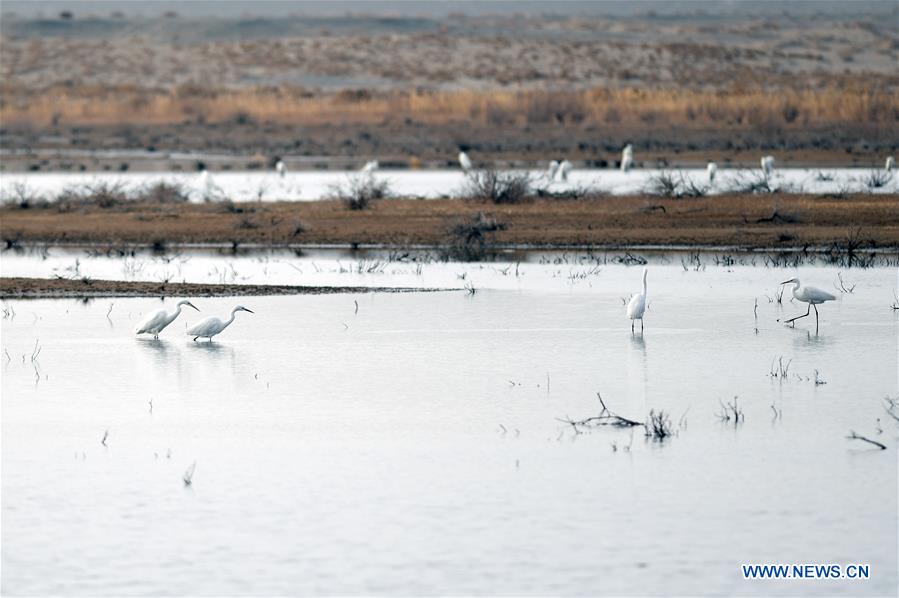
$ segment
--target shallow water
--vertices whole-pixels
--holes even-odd
[[[346,186],[351,179],[359,176],[359,172],[325,171],[289,172],[284,178],[273,172],[217,172],[209,174],[209,185],[196,173],[161,172],[145,173],[7,173],[0,175],[0,199],[16,198],[24,188],[30,194],[54,196],[69,188],[76,189],[102,184],[117,184],[132,192],[159,182],[175,183],[184,186],[194,201],[215,200],[227,197],[234,201],[311,201],[335,197],[334,187]],[[823,193],[856,192],[893,193],[899,191],[899,178],[892,176],[879,188],[869,188],[865,182],[875,169],[853,168],[821,169],[782,168],[777,170],[769,183],[783,193]],[[417,197],[427,199],[462,196],[466,185],[465,173],[458,170],[379,170],[374,175],[376,179],[387,182],[391,194],[400,197]],[[610,169],[578,169],[571,172],[568,181],[548,184],[547,189],[554,192],[576,189],[590,189],[616,195],[632,195],[646,192],[653,178],[663,172],[655,169],[637,169],[626,173]],[[742,170],[721,168],[713,185],[709,185],[705,169],[671,170],[675,177],[682,175],[700,187],[707,187],[710,194],[727,192],[739,185],[738,181],[759,178],[760,170]],[[529,171],[530,175],[540,184],[543,171]]]
[[[897,395],[897,313],[889,308],[897,283],[895,267],[842,270],[844,280],[857,286],[850,295],[835,292],[836,268],[808,266],[793,270],[735,265],[685,269],[677,257],[654,258],[649,267],[649,307],[644,334],[631,335],[621,301],[639,286],[640,268],[607,263],[598,267],[535,256],[504,275],[505,264],[423,264],[420,273],[324,273],[337,260],[318,255],[290,262],[305,272],[288,279],[289,266],[247,262],[237,264],[255,283],[266,267],[275,282],[375,280],[378,285],[474,280],[478,292],[196,299],[204,314],[224,315],[237,301],[251,308],[212,344],[193,343],[182,331],[199,313],[181,317],[157,341],[135,338],[130,331],[142,314],[161,305],[156,299],[6,301],[15,314],[2,320],[2,590],[4,594],[128,595],[143,594],[308,594],[885,595],[897,585],[897,428],[884,410],[883,397]],[[640,430],[601,429],[579,435],[556,418],[597,415],[596,391],[616,413],[641,420],[651,408],[669,412],[677,435],[662,442],[645,440]],[[769,563],[871,563],[871,580],[744,581],[740,564]],[[798,304],[767,302],[778,282],[795,274],[840,296],[821,308],[820,329],[803,319],[790,329],[776,319],[801,313]],[[737,395],[746,417],[739,426],[718,421],[719,402]],[[851,429],[889,445],[885,452],[845,438]],[[2,274],[33,267],[5,253]],[[772,359],[791,363],[787,379],[771,378]],[[200,258],[190,259],[186,280],[206,277]],[[81,267],[109,268],[120,259],[83,259]],[[193,461],[198,465],[190,488],[180,478]]]

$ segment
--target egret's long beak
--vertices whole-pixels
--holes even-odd
[[[243,310],[250,313],[256,313],[251,310],[246,308],[245,308]]]
[[[195,306],[191,303],[189,302],[185,303],[188,305],[199,312],[200,310]]]
[[[780,283],[780,285],[788,284],[794,282],[794,279],[791,279]]]

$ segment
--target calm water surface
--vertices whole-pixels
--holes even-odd
[[[885,396],[897,397],[897,315],[890,307],[897,282],[895,267],[841,271],[856,290],[822,307],[819,333],[810,322],[787,329],[776,320],[805,311],[794,303],[768,303],[779,281],[797,274],[810,284],[833,290],[834,268],[771,269],[739,265],[686,271],[677,258],[651,263],[645,334],[632,337],[621,300],[639,287],[640,267],[529,262],[503,274],[507,264],[394,264],[377,273],[339,272],[335,260],[318,257],[236,263],[240,275],[279,282],[455,285],[475,281],[478,292],[196,299],[204,314],[225,315],[237,301],[252,309],[213,343],[192,343],[183,330],[198,314],[183,315],[156,341],[134,337],[131,330],[142,314],[161,305],[154,299],[11,301],[15,315],[2,319],[2,592],[8,595],[560,594],[569,595],[894,595],[897,585],[897,428],[883,408]],[[864,581],[743,581],[740,564],[767,563],[871,563],[871,579]],[[650,408],[670,412],[677,435],[661,443],[645,440],[640,430],[600,429],[580,435],[556,419],[598,414],[597,392],[621,415],[643,420]],[[45,260],[4,255],[4,273],[43,273]],[[719,402],[737,396],[746,419],[739,427],[718,421]],[[200,257],[185,263],[181,276],[192,281],[214,276]],[[82,258],[79,266],[100,275],[124,260]],[[851,429],[889,445],[885,452],[845,438]],[[773,359],[791,361],[788,378],[769,377]],[[185,487],[181,475],[196,461],[192,486]],[[48,259],[70,264],[72,255],[51,255]]]

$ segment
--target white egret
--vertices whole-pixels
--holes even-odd
[[[275,166],[276,171],[281,178],[285,177],[286,173],[286,167],[283,161],[282,160],[278,160]]]
[[[366,173],[371,173],[374,171],[379,169],[379,164],[377,160],[373,160],[366,163],[361,170],[361,172]]]
[[[760,160],[761,169],[766,177],[773,174],[775,165],[775,158],[770,155],[766,155],[768,156],[763,156]]]
[[[458,158],[461,167],[464,171],[468,171],[472,169],[472,162],[469,157],[464,151],[460,151]]]
[[[559,165],[555,175],[555,181],[560,182],[564,182],[568,180],[568,175],[573,168],[573,164],[567,160],[563,160]]]
[[[182,300],[177,303],[176,309],[170,313],[163,309],[160,309],[150,314],[139,324],[135,327],[135,334],[141,334],[146,333],[154,335],[154,338],[158,338],[159,333],[176,319],[180,315],[182,307],[186,305],[198,311],[201,311],[187,300]]]
[[[818,311],[816,305],[836,299],[835,295],[817,288],[809,286],[801,287],[799,278],[793,278],[781,283],[781,285],[792,284],[792,296],[799,301],[807,303],[808,307],[807,313],[784,321],[784,323],[793,323],[798,319],[809,316],[813,306],[816,314],[816,330],[818,326]]]
[[[558,161],[554,160],[550,162],[550,163],[548,168],[546,172],[546,177],[551,181],[553,181],[558,170],[560,165]]]
[[[254,312],[240,305],[232,309],[229,320],[225,321],[215,317],[206,318],[192,325],[187,331],[188,335],[193,337],[194,342],[199,338],[207,338],[211,341],[212,337],[222,332],[234,321],[236,312],[241,311],[245,311],[250,313]]]
[[[622,158],[620,167],[622,172],[627,172],[634,167],[635,163],[633,153],[633,148],[631,144],[625,146],[622,152]]]
[[[892,171],[892,170],[895,166],[895,159],[893,156],[889,156],[886,158],[885,165],[885,170],[888,172]]]
[[[647,286],[647,275],[648,269],[644,267],[642,279],[643,287],[643,292],[635,295],[631,298],[627,306],[626,313],[627,317],[632,320],[632,333],[634,330],[634,321],[638,319],[641,321],[641,333],[643,329],[643,318],[646,306]]]
[[[203,169],[201,172],[199,182],[203,200],[210,201],[221,195],[222,191],[213,181],[211,176],[207,170]]]
[[[718,168],[716,162],[709,162],[707,166],[707,172],[709,183],[713,185],[717,172]]]

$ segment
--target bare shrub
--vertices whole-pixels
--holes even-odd
[[[668,198],[701,197],[708,195],[709,188],[697,184],[693,179],[681,172],[676,173],[666,170],[664,170],[650,178],[645,189],[647,194]]]
[[[510,172],[502,173],[490,168],[480,170],[472,171],[466,174],[466,184],[463,190],[463,195],[468,198],[491,202],[497,204],[514,204],[523,202],[531,198],[532,188],[532,179],[527,173]]]
[[[338,184],[331,187],[331,191],[335,197],[344,202],[349,210],[363,210],[369,208],[374,201],[386,198],[390,196],[389,183],[385,180],[376,178],[369,173],[349,176],[343,184]]]
[[[20,209],[40,209],[49,207],[50,203],[47,198],[31,190],[23,183],[14,183],[11,187],[11,192],[3,198],[3,205],[7,207],[16,207]]]
[[[451,226],[448,236],[448,241],[445,253],[446,259],[461,261],[478,261],[485,257],[491,244],[493,233],[505,229],[505,225],[497,222],[495,218],[485,216],[484,212],[478,212],[475,216],[466,220],[458,221]]]
[[[769,178],[762,173],[743,172],[737,174],[733,180],[733,185],[730,191],[738,193],[764,194],[777,192],[777,188],[771,185]]]
[[[63,190],[56,198],[55,204],[60,211],[68,211],[92,206],[107,209],[119,206],[129,201],[129,196],[127,190],[121,182],[109,182],[101,181],[78,187],[70,187]]]
[[[134,200],[161,204],[182,203],[188,203],[190,196],[190,191],[185,185],[175,182],[173,183],[161,181],[152,184],[140,189],[134,196]]]
[[[878,189],[887,186],[892,180],[893,176],[892,172],[875,168],[862,178],[862,182],[870,189]]]

